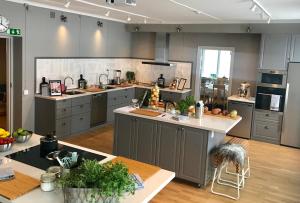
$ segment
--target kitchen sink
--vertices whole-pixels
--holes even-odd
[[[68,91],[65,93],[63,94],[70,95],[74,95],[83,94],[86,92],[79,91],[73,90],[75,91]]]
[[[114,89],[118,87],[112,86],[107,86],[106,89]]]

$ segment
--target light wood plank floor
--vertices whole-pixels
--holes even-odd
[[[266,202],[271,203],[300,203],[300,150],[292,148],[254,141],[250,141],[250,147],[249,152],[251,160],[251,175],[250,179],[247,179],[245,187],[241,192],[241,197],[239,201],[230,200],[230,199],[214,195],[209,192],[209,187],[204,189],[199,189],[193,184],[179,180],[174,180],[151,201],[154,203],[178,202],[205,203],[237,202],[254,203]],[[66,139],[65,141],[85,147],[108,153],[112,153],[113,137],[113,130],[112,126],[107,126],[102,128],[92,130],[86,133]],[[228,193],[233,191],[225,189]]]

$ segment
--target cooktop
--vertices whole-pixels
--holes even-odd
[[[32,147],[25,150],[14,153],[6,156],[6,157],[11,159],[40,169],[45,170],[51,166],[57,166],[60,164],[55,160],[50,160],[46,158],[47,157],[41,155],[40,146],[41,145],[37,145],[37,146]],[[61,144],[59,144],[58,150],[65,150],[71,152],[77,152],[82,158],[100,161],[106,158],[108,158],[107,157],[97,154],[89,152]]]

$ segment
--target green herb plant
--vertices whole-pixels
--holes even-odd
[[[187,113],[190,106],[195,105],[195,100],[193,96],[187,96],[185,100],[181,100],[179,103],[178,101],[177,108],[180,112],[183,115]]]
[[[63,189],[72,188],[87,188],[91,189],[92,197],[100,196],[105,197],[112,197],[118,199],[126,193],[134,194],[135,190],[135,185],[134,181],[130,175],[127,166],[120,162],[108,162],[104,164],[99,164],[97,160],[84,160],[82,164],[77,168],[71,169],[70,173],[65,174],[59,179],[58,183]]]

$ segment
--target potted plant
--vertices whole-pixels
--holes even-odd
[[[119,162],[114,163],[110,162],[103,164],[99,164],[97,160],[84,160],[80,166],[76,168],[70,170],[70,172],[65,174],[58,180],[58,184],[62,187],[64,194],[64,198],[66,203],[81,203],[92,202],[107,203],[118,202],[120,197],[124,196],[126,194],[134,194],[135,190],[135,185],[134,181],[128,172],[128,168],[123,163]]]
[[[181,112],[179,113],[184,116],[188,116],[189,111],[194,111],[195,101],[194,97],[192,96],[187,96],[185,100],[181,100],[177,105],[177,109]]]
[[[126,77],[129,83],[133,83],[135,80],[135,73],[131,71],[127,71],[126,73]]]

